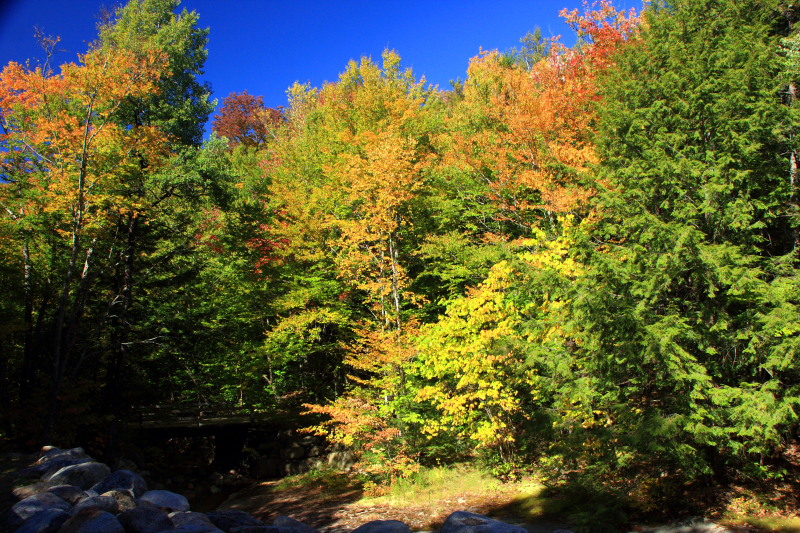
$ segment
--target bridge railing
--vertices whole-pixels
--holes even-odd
[[[227,425],[253,423],[267,415],[266,413],[243,407],[224,405],[194,404],[158,404],[149,406],[141,406],[134,409],[131,418],[131,422],[136,423],[142,428],[198,427],[206,425]]]

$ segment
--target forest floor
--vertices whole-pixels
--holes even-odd
[[[437,531],[451,513],[458,510],[473,512],[489,516],[510,523],[525,526],[532,533],[548,533],[560,529],[569,529],[570,525],[566,521],[544,515],[534,521],[522,519],[518,509],[520,492],[518,485],[512,484],[480,490],[455,491],[443,496],[423,495],[410,501],[392,501],[387,498],[367,498],[359,485],[347,483],[344,479],[332,486],[323,481],[317,484],[293,484],[282,481],[268,481],[255,484],[234,494],[223,504],[223,508],[234,508],[244,510],[269,523],[278,516],[287,515],[327,533],[338,533],[352,531],[362,524],[375,520],[399,520],[406,523],[415,531]]]
[[[478,513],[509,523],[523,526],[531,533],[549,533],[561,529],[578,531],[584,529],[572,522],[573,510],[557,500],[544,495],[543,487],[534,483],[499,483],[481,487],[468,480],[457,489],[438,494],[423,489],[407,498],[371,497],[342,474],[337,480],[301,478],[298,482],[283,480],[256,483],[232,495],[221,507],[244,510],[269,523],[279,515],[288,515],[326,533],[344,533],[372,520],[400,520],[410,525],[413,531],[436,531],[453,511],[462,510]],[[644,533],[800,533],[800,519],[796,514],[771,510],[729,507],[721,502],[752,500],[740,490],[732,489],[733,494],[705,494],[701,498],[712,497],[719,503],[704,516],[683,517],[679,520],[631,523],[620,529],[615,526],[604,528],[595,523],[590,526],[593,531],[630,531]]]
[[[546,495],[542,486],[532,481],[509,483],[490,482],[467,471],[445,480],[446,490],[430,486],[411,485],[400,491],[385,492],[383,496],[367,495],[362,486],[345,474],[328,472],[293,477],[275,481],[253,482],[230,495],[219,507],[241,509],[269,523],[280,515],[290,516],[326,533],[345,533],[371,520],[399,520],[405,522],[415,531],[436,531],[453,511],[462,510],[483,514],[509,523],[523,526],[531,533],[550,533],[561,528],[578,532],[581,528],[572,519],[574,510],[568,506],[574,504]],[[682,517],[680,521],[659,521],[655,525],[642,522],[629,524],[622,529],[606,529],[606,531],[631,531],[642,533],[800,533],[800,483],[789,483],[755,493],[751,488],[734,486],[709,490],[704,494],[691,494],[695,507],[699,502],[707,511],[703,515],[711,519]],[[0,510],[5,510],[16,501],[11,492],[18,479],[14,474],[29,465],[33,455],[2,453],[0,457]]]

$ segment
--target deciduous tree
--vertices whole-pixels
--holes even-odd
[[[254,96],[245,91],[241,93],[232,93],[224,99],[220,113],[213,118],[212,130],[219,135],[228,138],[233,145],[243,144],[247,146],[263,146],[267,141],[272,129],[282,121],[282,112],[278,109],[268,108],[264,105],[263,96]]]

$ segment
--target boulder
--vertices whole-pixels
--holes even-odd
[[[293,530],[289,529],[284,529],[279,527],[273,526],[241,526],[232,528],[231,529],[230,533],[292,533]]]
[[[528,533],[526,529],[520,526],[516,526],[492,519],[482,515],[464,511],[456,511],[449,516],[438,533]]]
[[[100,494],[114,490],[130,490],[135,498],[141,497],[147,490],[147,484],[143,477],[136,473],[129,470],[119,470],[112,473],[91,488]]]
[[[326,458],[327,464],[331,467],[342,470],[346,470],[353,466],[356,460],[353,452],[349,451],[335,451],[328,454]]]
[[[43,476],[50,475],[60,469],[67,466],[89,462],[93,462],[92,458],[87,455],[82,448],[77,448],[65,450],[52,447],[44,447],[41,456],[34,465],[21,471],[19,475],[32,475]]]
[[[170,530],[166,530],[158,533],[224,533],[220,530],[216,528],[212,525],[206,526],[195,524],[187,524]]]
[[[34,464],[37,466],[56,463],[60,461],[73,461],[92,460],[85,452],[83,448],[63,449],[52,447],[44,447],[39,458]]]
[[[92,496],[82,500],[75,504],[70,513],[74,515],[85,509],[96,509],[108,512],[115,515],[119,513],[119,507],[117,503],[117,500],[109,496]]]
[[[15,529],[19,527],[27,520],[37,514],[49,509],[55,509],[65,511],[69,511],[72,506],[68,503],[54,494],[46,492],[28,497],[17,503],[8,511],[5,522],[9,529]]]
[[[279,459],[268,457],[260,457],[257,461],[255,468],[255,476],[260,479],[269,478],[275,478],[280,476],[282,463]]]
[[[122,525],[113,514],[95,509],[85,509],[65,522],[58,533],[126,533]]]
[[[401,521],[395,520],[375,520],[364,524],[355,529],[352,533],[411,533],[411,529],[408,525]]]
[[[86,490],[109,476],[111,472],[109,467],[102,463],[90,462],[67,466],[48,476],[43,479],[54,484],[63,484],[76,486]]]
[[[273,526],[279,527],[283,529],[290,529],[297,533],[319,533],[316,529],[288,516],[278,516],[273,522]]]
[[[65,522],[70,518],[70,514],[60,509],[54,509],[46,509],[26,520],[22,526],[15,531],[15,533],[57,533]]]
[[[130,492],[122,490],[112,490],[102,494],[101,496],[105,496],[113,498],[116,501],[119,512],[123,512],[137,507],[136,501]]]
[[[327,451],[325,447],[320,445],[311,446],[308,450],[307,456],[310,457],[318,457],[323,456],[326,452]]]
[[[85,494],[83,490],[78,487],[71,485],[56,485],[47,489],[47,491],[63,499],[74,506],[81,498],[83,498]]]
[[[294,443],[296,444],[288,448],[285,448],[280,452],[281,458],[289,460],[295,460],[304,458],[306,455],[306,449],[298,444]]]
[[[144,493],[139,499],[140,502],[145,502],[151,505],[169,512],[178,511],[190,511],[190,505],[188,500],[185,496],[166,490],[154,490]]]
[[[40,457],[36,462],[37,464],[54,457],[66,455],[69,456],[86,456],[84,449],[82,447],[78,447],[71,449],[64,449],[48,445],[44,445],[40,451]]]
[[[12,493],[17,500],[21,500],[47,491],[52,485],[50,482],[39,481],[28,485],[16,487],[12,490]]]
[[[206,514],[210,521],[218,528],[226,533],[230,533],[233,528],[245,526],[267,526],[264,522],[255,518],[251,515],[243,511],[236,509],[230,509],[228,510],[220,510]]]
[[[198,525],[209,526],[213,529],[217,529],[205,514],[197,512],[186,511],[184,512],[173,512],[169,514],[169,517],[175,527],[180,527],[188,525]]]
[[[174,529],[174,525],[167,513],[160,509],[148,506],[143,506],[123,512],[118,515],[118,520],[124,527],[127,533],[157,533],[162,531]]]

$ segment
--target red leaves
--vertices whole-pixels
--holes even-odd
[[[581,49],[582,54],[592,62],[596,68],[605,68],[610,66],[609,62],[614,52],[627,42],[634,38],[642,21],[634,8],[627,10],[617,10],[609,0],[601,0],[590,5],[585,0],[583,14],[577,9],[570,11],[564,8],[560,14],[582,39],[586,40],[588,44]]]
[[[285,120],[281,109],[266,108],[262,96],[253,96],[246,91],[242,93],[232,93],[225,98],[219,114],[214,117],[212,128],[214,132],[221,136],[228,138],[234,145],[241,144],[252,146],[257,146],[265,144],[269,137],[271,129]]]

